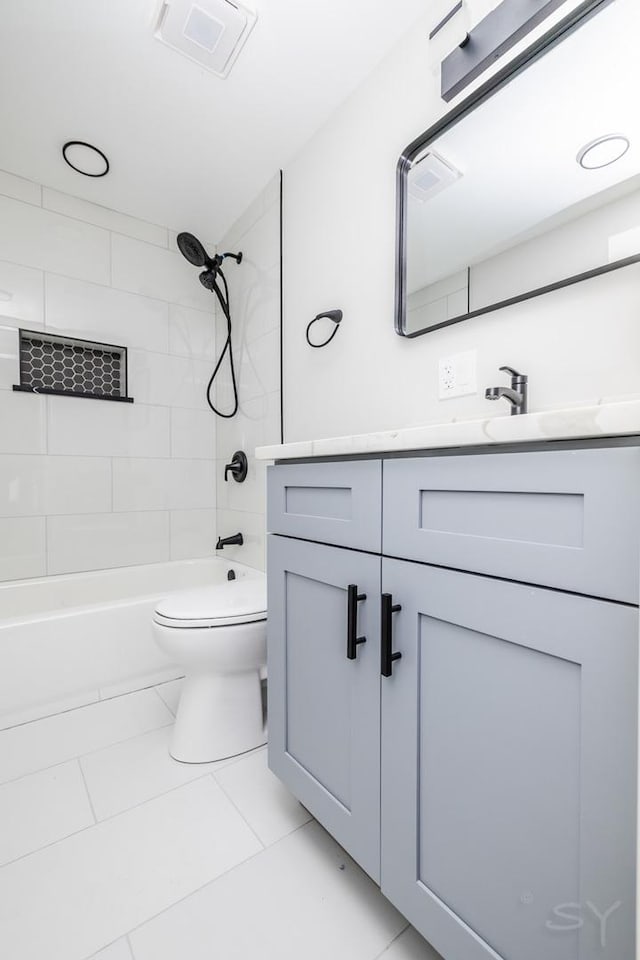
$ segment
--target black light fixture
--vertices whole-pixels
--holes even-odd
[[[62,154],[65,161],[73,170],[87,177],[98,178],[105,176],[109,171],[110,167],[109,160],[103,151],[93,145],[83,141],[72,140],[66,142],[62,148]]]

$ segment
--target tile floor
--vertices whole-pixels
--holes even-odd
[[[435,953],[381,895],[373,883],[268,771],[265,748],[229,761],[195,766],[174,762],[166,750],[181,681],[171,682],[0,732],[0,956],[9,960],[288,960],[439,960]]]

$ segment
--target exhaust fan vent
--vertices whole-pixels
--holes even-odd
[[[409,194],[419,201],[424,202],[430,199],[445,188],[461,178],[462,173],[434,151],[430,151],[416,162],[409,173]]]
[[[226,77],[256,22],[257,14],[242,5],[228,0],[201,0],[197,4],[187,0],[167,0],[162,4],[155,33],[156,38],[221,77]]]

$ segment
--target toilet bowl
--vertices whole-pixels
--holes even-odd
[[[177,760],[190,763],[209,762],[237,755],[260,746],[266,739],[261,697],[261,672],[266,664],[266,577],[238,579],[207,587],[177,592],[159,601],[154,614],[153,631],[160,649],[174,662],[184,667],[185,676],[169,752]]]

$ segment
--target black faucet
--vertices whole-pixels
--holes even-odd
[[[501,366],[499,370],[511,374],[511,382],[510,387],[491,387],[486,389],[485,394],[485,398],[489,400],[507,399],[511,406],[511,415],[519,415],[527,413],[528,390],[528,376],[519,373],[509,366]]]
[[[242,546],[244,542],[242,533],[238,533],[223,539],[219,537],[216,546],[216,550],[222,550],[225,546],[229,546],[233,545]]]
[[[235,481],[241,483],[246,479],[248,468],[248,463],[246,455],[243,451],[236,451],[233,455],[231,462],[226,464],[224,470],[224,480],[228,482],[228,474],[231,473]]]

